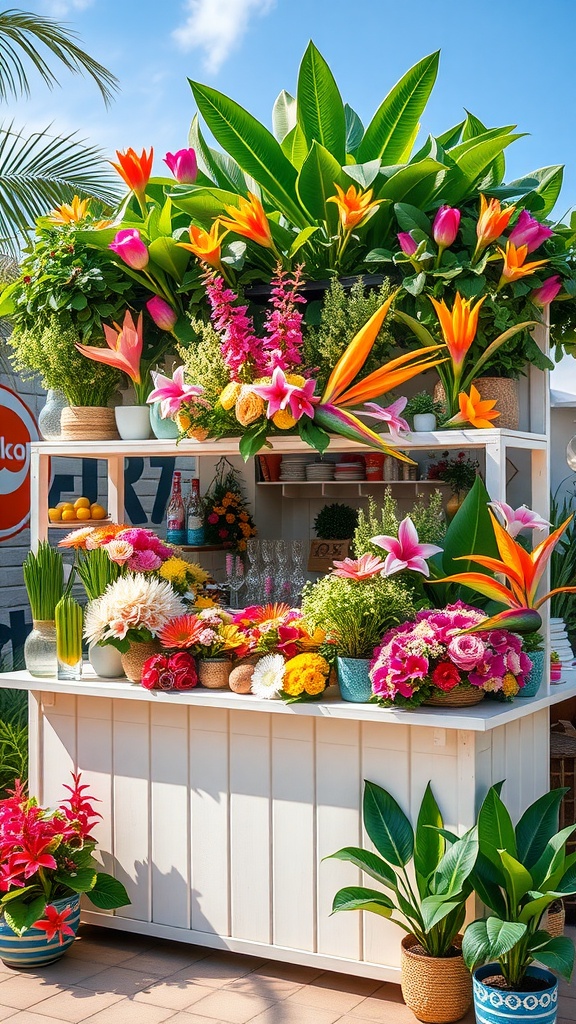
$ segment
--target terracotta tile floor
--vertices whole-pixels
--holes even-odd
[[[74,947],[60,962],[41,971],[18,972],[0,968],[0,1022],[7,1020],[12,1024],[80,1024],[237,1024],[414,1024],[415,1018],[403,1003],[399,987],[370,980],[239,955],[83,926]],[[561,984],[558,1024],[576,1023],[576,985]],[[474,1024],[472,1011],[461,1024]],[[569,931],[576,938],[576,928]]]

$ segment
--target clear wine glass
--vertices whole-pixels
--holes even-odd
[[[245,584],[244,564],[240,555],[226,554],[226,584],[229,589],[231,597],[230,600],[230,606],[236,608],[238,605],[237,597],[238,593]]]
[[[302,597],[302,593],[306,580],[306,576],[304,568],[305,546],[305,541],[301,539],[293,539],[291,543],[290,554],[291,565],[290,584],[290,589],[293,605],[297,606],[301,603]]]
[[[248,570],[246,574],[245,581],[246,588],[245,599],[248,604],[256,604],[260,599],[260,588],[262,572],[261,568],[260,547],[260,541],[253,537],[248,539],[247,544],[247,549]]]
[[[288,551],[286,539],[277,539],[274,543],[274,548],[276,567],[276,574],[274,594],[276,600],[282,601],[290,603],[291,595],[291,588],[288,570]]]
[[[274,540],[268,539],[261,539],[261,546],[262,565],[261,586],[261,601],[266,602],[274,601],[274,584],[273,563],[275,551],[275,544]]]

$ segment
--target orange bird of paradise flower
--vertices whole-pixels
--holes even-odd
[[[498,251],[504,259],[504,264],[497,290],[514,281],[522,279],[523,277],[531,275],[535,270],[549,262],[547,259],[525,262],[528,251],[528,246],[524,245],[517,247],[512,243],[508,241],[506,245],[506,250],[498,249]]]
[[[495,409],[496,400],[483,399],[475,386],[471,384],[470,394],[459,393],[458,398],[460,411],[443,425],[446,426],[455,426],[468,424],[479,429],[488,429],[494,425],[491,421],[496,419],[501,413]]]
[[[226,230],[219,235],[220,223],[217,219],[213,224],[209,232],[202,228],[192,224],[189,227],[190,243],[178,242],[177,245],[191,252],[205,263],[221,272],[221,246]]]
[[[477,244],[473,258],[480,254],[487,246],[499,238],[508,226],[511,218],[517,208],[513,205],[502,209],[500,201],[494,198],[487,202],[485,195],[480,194],[480,212],[477,224]]]
[[[69,205],[64,203],[57,207],[50,213],[49,218],[50,222],[56,224],[63,224],[78,223],[84,220],[89,213],[90,199],[81,200],[76,194]]]
[[[435,582],[462,584],[507,607],[508,611],[501,612],[481,622],[479,626],[483,630],[498,626],[524,632],[534,632],[540,627],[541,619],[537,609],[557,593],[576,593],[576,586],[557,587],[537,599],[536,594],[554,548],[573,517],[569,516],[562,524],[530,552],[526,551],[505,529],[490,510],[489,511],[500,559],[474,554],[460,556],[460,560],[472,561],[493,573],[503,575],[505,583],[480,572],[468,572],[451,575]]]
[[[249,239],[266,248],[275,249],[269,222],[264,211],[262,204],[256,195],[248,191],[249,200],[239,196],[239,203],[238,208],[226,205],[225,209],[229,216],[219,218],[220,223],[224,228]]]
[[[337,203],[340,221],[343,231],[348,232],[363,225],[383,200],[372,200],[373,189],[363,190],[351,185],[346,192],[336,183],[333,184],[338,194],[330,197],[325,201]]]
[[[444,338],[445,343],[453,363],[455,378],[459,378],[467,354],[475,338],[478,326],[479,311],[487,296],[483,296],[472,306],[472,299],[466,300],[457,292],[451,311],[444,301],[438,301],[430,295],[430,300],[435,308]]]

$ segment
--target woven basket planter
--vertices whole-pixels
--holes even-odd
[[[494,427],[504,429],[519,430],[519,406],[518,381],[509,378],[489,377],[479,377],[472,382],[479,392],[482,400],[496,400],[495,409],[501,414],[493,423]],[[445,392],[442,383],[438,382],[434,389],[434,401],[445,403]]]
[[[79,407],[74,406],[63,408],[61,416],[61,440],[119,440],[119,435],[117,430],[114,410],[106,407]]]
[[[141,683],[143,666],[148,659],[154,655],[160,653],[162,649],[159,641],[154,640],[149,642],[132,643],[128,651],[121,655],[122,667],[126,676],[131,682]]]
[[[454,708],[472,706],[481,702],[485,696],[483,689],[466,684],[461,684],[450,691],[436,694],[423,702],[425,705],[432,706]]]
[[[553,937],[559,937],[564,935],[565,921],[566,915],[564,905],[562,900],[558,900],[549,906],[547,913],[542,923],[541,927],[549,933]]]
[[[213,689],[225,689],[229,688],[229,677],[233,667],[231,659],[226,658],[214,658],[210,659],[198,659],[198,676],[200,684],[206,688]]]
[[[406,935],[401,944],[401,988],[405,1003],[418,1019],[426,1024],[449,1024],[463,1018],[472,1004],[472,982],[470,973],[464,963],[461,952],[449,957],[437,958],[411,952],[412,947],[418,944],[414,935]],[[453,943],[459,950],[462,942],[461,936],[457,936]]]

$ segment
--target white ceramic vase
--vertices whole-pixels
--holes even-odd
[[[135,440],[145,440],[151,437],[151,429],[149,408],[148,404],[139,406],[117,406],[114,410],[117,428],[121,439],[126,441]]]
[[[89,648],[89,660],[97,676],[101,678],[110,679],[123,678],[124,672],[122,665],[120,652],[113,646],[108,644],[102,646],[97,644],[91,644]]]
[[[422,413],[413,415],[414,432],[433,432],[436,428],[436,417],[434,413]]]

